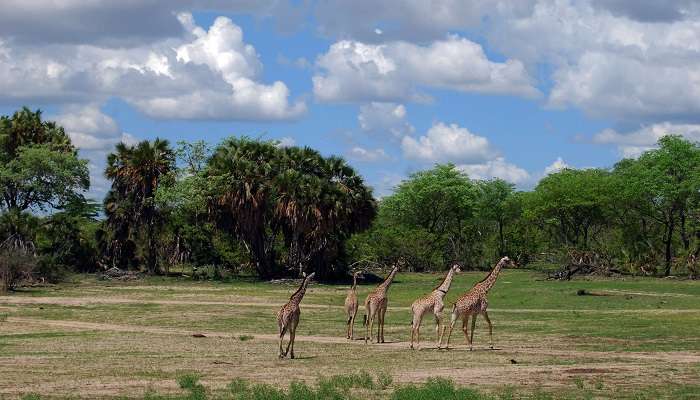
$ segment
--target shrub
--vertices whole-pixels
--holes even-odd
[[[4,293],[8,290],[13,290],[24,280],[30,279],[37,265],[37,258],[20,250],[10,249],[0,250],[0,293]]]

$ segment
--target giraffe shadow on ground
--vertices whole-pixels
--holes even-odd
[[[501,348],[475,348],[471,350],[470,350],[466,347],[451,347],[447,349],[443,348],[439,350],[454,351],[475,352],[486,352],[501,351],[505,349]]]

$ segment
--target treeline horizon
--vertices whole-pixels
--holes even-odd
[[[187,265],[206,270],[212,279],[246,272],[264,279],[299,276],[302,271],[314,271],[321,280],[344,279],[350,267],[357,269],[400,262],[410,271],[442,271],[455,261],[472,270],[486,268],[499,256],[508,255],[523,265],[544,261],[562,264],[571,250],[591,252],[622,271],[655,275],[696,274],[695,260],[700,252],[700,146],[679,136],[669,135],[659,140],[657,149],[649,150],[636,159],[622,159],[611,168],[565,169],[545,176],[532,191],[519,191],[502,179],[473,180],[449,163],[414,173],[396,187],[391,195],[376,200],[360,175],[342,157],[325,157],[313,149],[242,137],[229,137],[213,148],[203,141],[170,143],[165,139],[144,140],[132,146],[120,142],[108,156],[105,175],[112,184],[101,205],[84,197],[90,184],[87,162],[81,158],[62,127],[26,107],[0,120],[0,289],[11,288],[27,277],[58,280],[67,272],[97,272],[113,267],[166,275],[173,266]]]

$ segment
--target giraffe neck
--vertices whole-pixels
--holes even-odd
[[[302,282],[301,286],[299,288],[290,298],[290,304],[293,304],[298,305],[304,297],[308,281],[308,278],[305,278]]]
[[[454,269],[451,268],[448,272],[442,283],[436,288],[436,290],[441,292],[443,295],[446,294],[449,289],[450,288],[454,273]]]
[[[357,275],[355,274],[353,274],[353,280],[352,291],[356,291],[357,281]]]
[[[482,288],[484,292],[488,292],[492,288],[496,281],[503,265],[503,262],[499,261],[485,280],[481,283],[480,287]]]
[[[378,292],[386,292],[386,291],[391,284],[395,276],[398,271],[398,268],[394,268],[384,282],[378,286]]]

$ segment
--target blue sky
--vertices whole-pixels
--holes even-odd
[[[403,0],[383,1],[244,1],[191,0],[87,3],[73,0],[25,2],[10,0],[0,18],[0,112],[7,115],[23,105],[44,110],[46,116],[62,124],[90,163],[94,197],[100,198],[110,185],[102,175],[106,155],[118,141],[132,142],[159,137],[173,141],[203,139],[213,144],[230,135],[246,135],[317,148],[323,153],[340,155],[349,160],[381,197],[408,174],[441,162],[451,162],[474,178],[503,177],[522,189],[532,188],[545,174],[564,168],[610,167],[622,157],[634,157],[648,149],[665,133],[678,133],[694,140],[700,139],[700,8],[693,0],[668,1],[663,9],[652,1],[611,0],[435,1]]]

